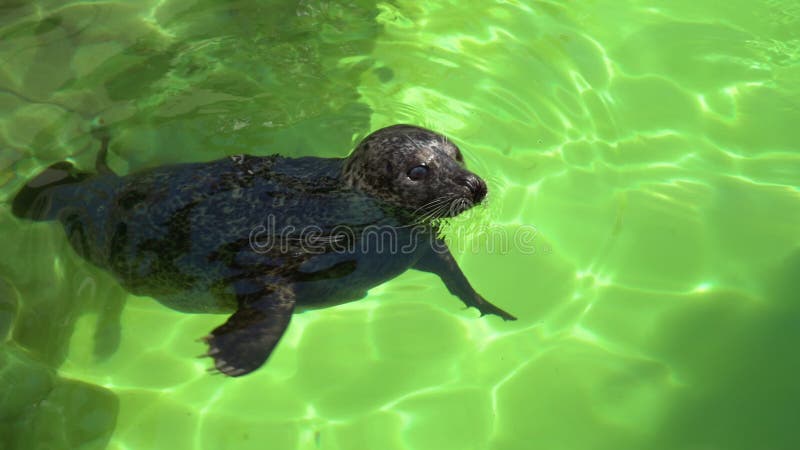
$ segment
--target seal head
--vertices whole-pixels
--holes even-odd
[[[457,146],[443,136],[425,128],[401,124],[377,130],[362,140],[345,162],[343,176],[345,183],[419,219],[430,219],[454,216],[481,202],[487,194],[486,182],[466,169],[461,153]]]

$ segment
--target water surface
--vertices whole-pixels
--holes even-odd
[[[250,449],[541,449],[788,450],[800,447],[797,428],[800,256],[800,4],[793,0],[732,1],[612,1],[380,2],[159,0],[92,2],[5,0],[0,7],[0,199],[9,199],[32,174],[61,159],[91,168],[98,147],[89,130],[101,118],[113,130],[110,165],[123,173],[170,162],[210,160],[237,153],[342,156],[367,132],[398,121],[430,126],[450,136],[464,151],[469,167],[489,180],[490,203],[451,225],[448,236],[463,269],[482,295],[520,318],[512,324],[465,309],[433,275],[411,271],[374,290],[361,302],[298,314],[266,367],[240,380],[207,375],[199,338],[224,320],[224,316],[180,314],[144,297],[128,296],[109,275],[76,258],[57,225],[20,222],[0,203],[0,340],[0,441],[3,449]],[[510,236],[531,226],[537,231],[529,246],[489,247],[483,229]]]

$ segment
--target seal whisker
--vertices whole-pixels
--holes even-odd
[[[446,212],[451,205],[452,199],[448,198],[447,201],[443,202],[435,207],[426,212],[417,222],[419,224],[426,223],[433,219],[437,218],[442,216],[442,213]]]
[[[449,205],[449,212],[448,210],[450,216],[455,216],[469,208],[470,204],[470,201],[462,197],[455,197]]]
[[[426,216],[431,214],[445,207],[450,203],[451,199],[449,198],[443,198],[435,204],[427,206],[422,212],[422,216]]]
[[[404,135],[404,137],[410,141],[418,150],[422,151],[423,149],[422,147],[412,136],[408,135]]]
[[[412,211],[412,215],[420,215],[424,216],[431,210],[435,209],[440,205],[448,203],[450,200],[450,196],[442,196],[438,197],[432,201],[427,203]]]
[[[437,203],[447,199],[447,196],[439,196],[428,202],[419,207],[418,210]]]
[[[456,198],[449,204],[449,208],[448,212],[450,216],[454,216],[457,214],[457,210],[459,203],[460,205],[460,198]]]
[[[411,224],[412,226],[417,225],[422,225],[427,223],[432,219],[433,215],[431,212],[427,212],[423,215],[421,215],[417,217],[415,221]]]
[[[448,196],[440,196],[429,202],[424,204],[416,209],[411,213],[414,213],[423,210],[431,206],[431,205],[435,205],[441,202],[445,201],[449,199]]]

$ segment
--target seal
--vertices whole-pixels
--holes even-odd
[[[466,168],[459,148],[439,133],[411,125],[395,125],[375,131],[360,142],[348,158],[289,157],[240,155],[209,162],[165,165],[119,177],[105,163],[109,139],[103,136],[94,174],[77,170],[70,162],[55,163],[25,185],[12,201],[12,212],[18,217],[38,221],[59,220],[74,251],[94,265],[110,272],[130,292],[155,298],[166,306],[184,312],[232,312],[225,323],[214,329],[205,339],[216,370],[230,376],[246,375],[263,365],[285,331],[296,308],[321,306],[360,299],[368,290],[412,268],[438,275],[451,293],[468,306],[510,321],[516,318],[484,299],[473,289],[438,233],[438,219],[454,216],[483,201],[488,191],[484,181]]]

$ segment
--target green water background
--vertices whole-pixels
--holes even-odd
[[[8,199],[40,168],[65,158],[89,169],[98,148],[88,130],[101,117],[113,130],[110,163],[120,173],[171,162],[209,160],[237,153],[342,156],[367,132],[398,121],[427,125],[446,133],[463,149],[469,166],[489,181],[490,203],[452,226],[449,239],[466,274],[484,296],[521,318],[511,324],[464,309],[434,276],[411,271],[373,290],[363,302],[298,314],[266,367],[240,380],[207,375],[199,338],[224,320],[224,316],[182,314],[125,293],[110,276],[75,257],[58,225],[20,222],[0,203],[0,449],[546,449],[787,450],[800,448],[800,357],[796,346],[800,339],[800,3],[794,0],[592,1],[375,2],[170,0],[81,2],[3,0],[0,4],[0,199]],[[534,252],[487,247],[477,231],[490,228],[508,236],[535,226]]]

